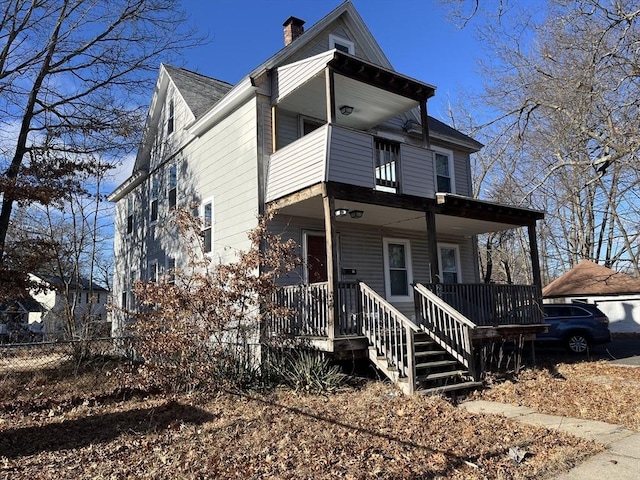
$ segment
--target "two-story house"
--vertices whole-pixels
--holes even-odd
[[[540,303],[540,285],[535,228],[541,212],[472,199],[470,156],[483,145],[428,115],[427,105],[436,87],[395,71],[350,1],[346,1],[306,31],[303,21],[291,16],[284,24],[285,46],[234,85],[168,65],[161,66],[143,137],[131,176],[109,198],[116,203],[114,299],[123,307],[130,306],[133,281],[155,279],[161,270],[183,266],[186,255],[165,220],[174,207],[198,202],[207,253],[220,262],[232,261],[236,251],[250,247],[246,233],[257,225],[257,216],[271,206],[279,212],[269,228],[299,243],[303,266],[282,281],[278,299],[296,313],[286,318],[273,318],[267,332],[305,336],[315,347],[328,352],[363,352],[407,392],[426,387],[449,388],[456,378],[475,379],[474,344],[512,335],[532,336],[542,323],[537,315],[521,315]],[[476,234],[520,227],[528,228],[534,284],[525,286],[479,284]]]

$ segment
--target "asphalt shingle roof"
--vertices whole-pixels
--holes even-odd
[[[208,110],[224,96],[233,86],[226,82],[181,68],[164,64],[165,68],[193,114],[198,118]]]
[[[640,279],[631,276],[585,260],[546,286],[542,291],[543,297],[558,297],[580,295],[590,296],[593,295],[616,295],[630,293],[640,293]]]

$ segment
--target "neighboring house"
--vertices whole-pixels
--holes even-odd
[[[294,317],[271,319],[270,332],[306,336],[311,344],[324,351],[351,356],[364,353],[407,392],[429,387],[448,389],[455,380],[478,378],[473,343],[518,336],[532,337],[541,327],[540,317],[518,317],[518,312],[539,310],[519,307],[540,302],[541,287],[536,240],[536,221],[544,217],[542,212],[472,199],[470,156],[483,145],[428,115],[426,102],[436,93],[433,86],[395,71],[351,3],[346,1],[305,32],[304,22],[292,16],[284,23],[285,46],[235,85],[162,64],[132,175],[109,198],[116,203],[114,297],[117,307],[133,308],[131,289],[136,280],[155,280],[161,272],[185,266],[186,252],[166,220],[176,206],[188,207],[197,202],[206,252],[219,262],[233,261],[236,251],[250,248],[247,232],[257,225],[257,216],[271,206],[279,212],[269,228],[299,243],[304,265],[281,281],[280,301],[295,311]],[[476,234],[520,227],[528,228],[534,283],[526,286],[480,284]],[[121,315],[113,321],[116,332],[124,320]]]
[[[609,317],[611,333],[640,333],[640,279],[608,268],[589,261],[583,261],[546,286],[542,291],[545,302],[582,302],[596,305],[599,309]]]
[[[41,305],[30,296],[25,297],[2,305],[0,305],[0,343],[22,343],[41,339],[42,328],[42,324],[36,319],[40,317],[42,310]]]
[[[81,278],[77,281],[64,283],[59,277],[42,277],[32,276],[32,279],[42,284],[43,288],[39,291],[32,291],[32,298],[41,305],[41,312],[29,314],[29,324],[36,322],[42,322],[42,332],[47,340],[67,338],[68,330],[66,323],[66,309],[71,309],[76,322],[75,328],[78,336],[85,338],[88,336],[97,337],[109,336],[111,332],[111,325],[106,306],[110,299],[110,292],[105,288],[87,279]]]

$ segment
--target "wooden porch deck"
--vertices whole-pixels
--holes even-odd
[[[329,298],[329,284],[325,283],[281,287],[273,300],[289,310],[289,314],[270,319],[266,333],[273,335],[282,334],[303,339],[312,346],[321,350],[334,353],[344,351],[367,353],[372,362],[406,393],[434,391],[440,392],[477,384],[480,373],[476,370],[475,345],[507,338],[523,336],[530,338],[544,328],[541,316],[539,289],[534,286],[510,285],[446,285],[414,285],[415,321],[410,320],[363,282],[339,282],[335,299]],[[329,314],[331,308],[335,308],[332,323]]]
[[[339,282],[336,301],[338,314],[334,332],[330,332],[328,309],[329,309],[328,281],[309,285],[295,285],[279,287],[274,301],[290,310],[290,315],[272,319],[269,326],[271,332],[296,336],[327,337],[332,338],[362,336],[364,323],[363,312],[365,311],[360,282]],[[426,284],[418,286],[433,293],[445,303],[471,321],[478,330],[516,331],[521,327],[537,326],[543,323],[540,297],[537,287],[530,285],[462,284]],[[415,295],[416,305],[416,312],[420,312],[419,295]]]

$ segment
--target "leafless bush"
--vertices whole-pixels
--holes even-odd
[[[185,211],[179,211],[175,216],[185,245],[190,245],[188,266],[177,269],[155,282],[138,282],[133,289],[141,307],[133,316],[131,331],[136,339],[135,348],[144,360],[137,378],[145,388],[159,388],[165,391],[189,391],[227,386],[242,386],[256,380],[260,371],[260,354],[256,345],[260,340],[261,325],[269,315],[285,314],[271,300],[276,287],[274,279],[296,267],[300,261],[293,241],[283,241],[268,231],[267,224],[271,214],[260,218],[258,225],[249,235],[251,246],[249,250],[238,254],[237,261],[227,264],[215,264],[202,252],[199,221]]]

